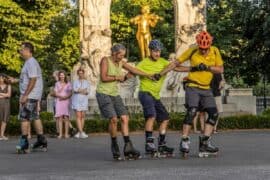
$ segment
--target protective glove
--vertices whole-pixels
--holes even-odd
[[[162,76],[158,73],[157,73],[153,75],[153,79],[156,81],[159,81],[161,77]]]
[[[200,63],[199,65],[192,67],[191,68],[191,72],[200,71],[209,71],[209,67],[203,63]]]

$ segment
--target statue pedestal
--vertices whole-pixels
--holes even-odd
[[[253,96],[253,89],[251,88],[231,88],[226,90],[226,95],[229,96]]]

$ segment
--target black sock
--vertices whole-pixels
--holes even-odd
[[[162,144],[165,140],[165,138],[166,134],[160,134],[159,137],[159,144]]]
[[[113,143],[117,143],[117,138],[115,137],[111,137],[112,144]]]
[[[130,142],[130,140],[129,136],[123,136],[124,140],[125,144],[126,143]]]
[[[206,141],[211,137],[209,136],[205,136],[205,134],[202,138],[202,141]]]
[[[152,137],[152,131],[145,131],[145,137],[146,139],[150,137]]]

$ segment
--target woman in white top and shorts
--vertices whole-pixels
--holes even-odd
[[[88,93],[90,90],[90,84],[85,78],[84,72],[85,73],[84,69],[78,69],[77,72],[79,79],[75,80],[73,83],[73,88],[72,105],[72,109],[75,110],[76,114],[76,120],[78,131],[78,133],[73,137],[78,138],[87,138],[88,136],[83,130],[85,122],[85,111],[89,110],[88,109]]]

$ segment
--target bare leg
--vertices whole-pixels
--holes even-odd
[[[191,129],[191,125],[185,124],[183,126],[183,133],[182,131],[183,137],[188,137]]]
[[[5,134],[6,126],[7,123],[3,121],[2,120],[1,127],[1,133],[0,137],[5,138],[6,138],[4,134]]]
[[[109,134],[110,132],[111,137],[117,137],[117,120],[118,122],[117,117],[114,117],[110,119],[109,130]]]
[[[152,118],[148,118],[145,124],[145,131],[153,131],[154,121],[155,123],[155,119],[153,116]]]
[[[205,131],[204,130],[205,122],[205,114],[207,113],[203,112],[200,112],[200,122],[201,132]]]
[[[65,138],[69,138],[70,137],[69,134],[69,128],[70,124],[69,117],[65,117],[64,119],[65,131]]]
[[[40,119],[36,120],[35,119],[34,124],[36,133],[39,135],[43,134],[43,128],[42,123]]]
[[[30,123],[28,120],[25,120],[21,122],[21,129],[22,135],[28,135],[28,134]]]
[[[218,119],[214,127],[214,133],[218,132],[217,131],[217,128],[219,120]]]
[[[82,118],[81,115],[82,117],[82,112],[80,111],[76,111],[76,119],[78,131],[81,132],[79,133],[83,132],[81,118]]]
[[[28,139],[31,139],[32,138],[31,133],[32,129],[31,131],[32,127],[31,129],[31,122],[29,122],[28,135]]]
[[[83,131],[85,123],[85,112],[83,110],[81,113],[81,121],[82,131]]]
[[[165,134],[166,132],[169,121],[170,120],[164,120],[160,125],[159,129],[159,133],[161,134]]]
[[[123,115],[122,117],[121,115],[121,131],[123,136],[128,136],[129,134],[129,125],[128,127],[129,117],[127,115]]]
[[[59,136],[59,119],[57,118],[55,119],[56,123],[56,131]]]
[[[197,123],[199,115],[199,113],[196,113],[196,115],[193,120],[193,125],[194,133],[199,133],[197,129]]]
[[[63,119],[62,118],[64,117],[57,117],[58,121],[57,119],[58,123],[59,133],[58,138],[62,138],[63,134]]]
[[[213,126],[209,124],[205,124],[204,135],[210,137],[213,131],[214,127]]]

